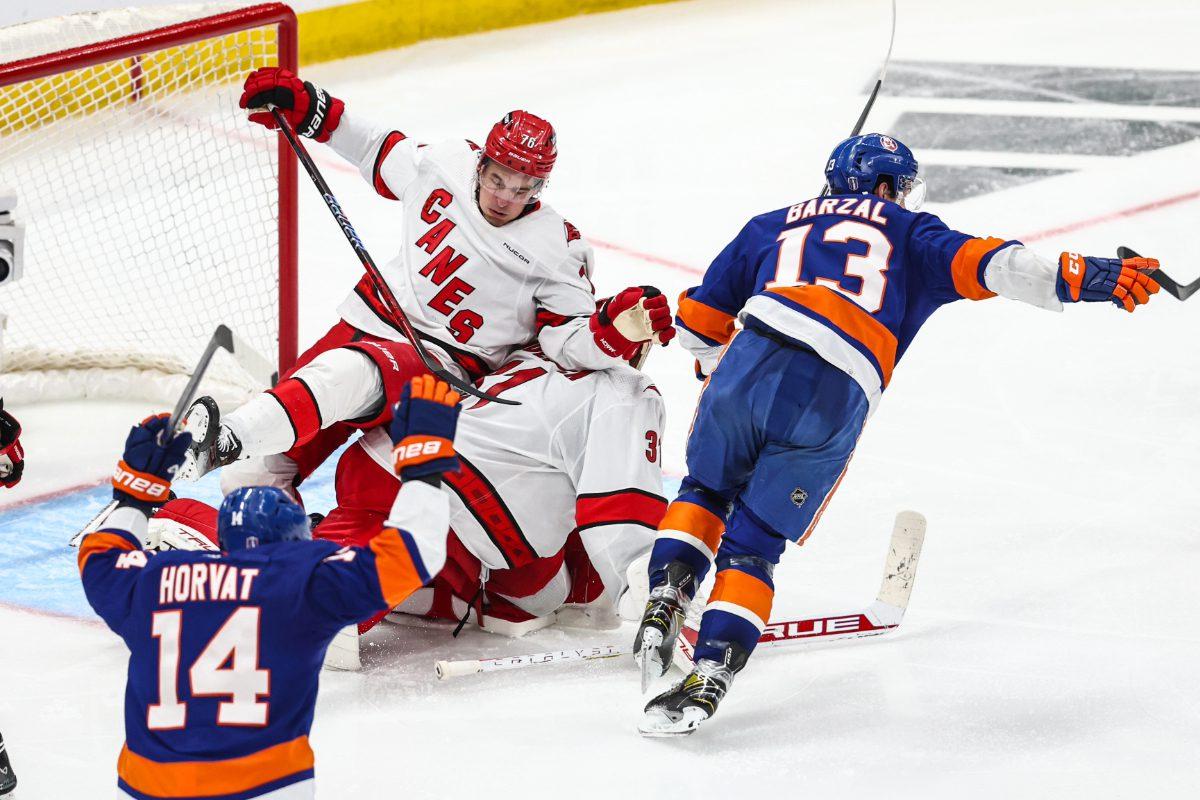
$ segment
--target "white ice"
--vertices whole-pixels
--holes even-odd
[[[1200,649],[1193,582],[1200,571],[1200,436],[1195,409],[1200,390],[1200,306],[1162,297],[1133,316],[1097,305],[1050,314],[1001,300],[956,304],[937,313],[917,339],[867,429],[844,484],[803,553],[792,548],[778,571],[775,617],[856,610],[875,592],[892,516],[900,508],[920,509],[930,520],[925,552],[907,619],[891,637],[822,647],[765,650],[754,657],[714,721],[686,741],[645,741],[633,729],[642,701],[632,665],[615,662],[434,682],[433,659],[527,652],[630,638],[630,630],[592,634],[551,630],[513,641],[473,631],[452,642],[444,632],[383,626],[372,637],[366,672],[324,675],[314,730],[319,793],[326,798],[443,797],[870,797],[1200,797]],[[881,0],[697,0],[443,41],[306,69],[304,74],[367,113],[424,139],[483,135],[508,108],[527,107],[558,125],[561,158],[548,199],[597,244],[599,290],[652,282],[674,297],[752,215],[813,196],[827,152],[854,123],[887,41],[887,4]],[[125,646],[103,626],[0,607],[0,724],[26,799],[107,797],[121,741]],[[1064,248],[1105,256],[1124,243],[1158,257],[1183,281],[1197,277],[1194,198],[1122,214],[1200,189],[1200,142],[1193,141],[935,209],[961,231],[1026,239],[1051,257]],[[1192,0],[1141,3],[1015,0],[1001,4],[902,1],[894,58],[1194,70],[1200,7]],[[139,406],[88,411],[71,404],[18,410],[27,427],[30,478],[4,503],[102,478]],[[359,268],[314,191],[302,186],[302,344],[324,332]],[[325,153],[322,163],[345,209],[378,259],[395,248],[394,209]],[[698,385],[683,350],[658,351],[649,365],[669,404],[668,468],[676,475]],[[886,86],[868,127],[886,130],[899,113],[932,103],[888,97]],[[1156,109],[1159,118],[1200,121],[1197,109]],[[1078,113],[1122,115],[1130,110],[1082,105]]]

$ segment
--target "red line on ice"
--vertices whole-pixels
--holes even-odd
[[[596,247],[614,251],[651,263],[699,276],[704,274],[704,270],[690,265],[649,254],[620,245],[588,237],[588,241]]]
[[[83,617],[67,613],[29,607],[18,604],[0,601],[0,610],[14,611],[32,615],[64,620],[81,623],[94,627],[105,627],[104,623],[98,619]]]
[[[71,494],[103,485],[110,479],[105,477],[55,490],[36,495],[5,504],[0,504],[0,509],[5,510],[15,509],[44,502],[62,497]]]
[[[1043,230],[1026,236],[1018,237],[1022,241],[1027,242],[1039,240],[1066,233],[1072,232],[1099,224],[1133,216],[1190,201],[1200,199],[1200,190],[1190,192],[1154,201],[1126,209],[1086,219],[1059,227]]]

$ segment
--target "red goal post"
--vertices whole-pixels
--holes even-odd
[[[269,371],[286,370],[297,354],[297,215],[295,158],[285,141],[248,124],[237,104],[242,77],[257,66],[297,67],[297,23],[292,9],[281,3],[255,4],[213,3],[77,14],[0,29],[0,58],[15,59],[0,64],[0,194],[16,195],[13,218],[24,226],[24,275],[0,284],[0,395],[16,402],[86,396],[173,398],[217,324],[225,323],[261,358],[214,364],[218,394],[243,395],[263,387]]]

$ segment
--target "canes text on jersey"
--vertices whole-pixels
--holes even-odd
[[[477,288],[453,274],[468,261],[468,256],[459,253],[450,245],[441,246],[449,233],[457,227],[455,222],[443,216],[438,207],[448,209],[455,199],[447,189],[438,188],[432,192],[422,207],[421,219],[432,226],[414,243],[434,257],[418,273],[427,278],[442,289],[427,303],[429,307],[449,318],[448,327],[454,339],[461,343],[467,342],[484,323],[483,317],[474,311],[464,309],[456,311],[456,307]]]

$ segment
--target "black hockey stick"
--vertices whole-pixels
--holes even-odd
[[[200,384],[217,350],[222,349],[236,356],[237,340],[226,325],[222,324],[217,326],[179,397],[169,418],[168,425],[159,435],[159,443],[164,444],[164,436],[169,433],[172,438],[180,432],[184,415],[194,399]],[[68,541],[69,546],[78,547],[83,538],[88,534],[97,531],[111,513],[118,507],[118,501],[112,500]]]
[[[209,365],[218,348],[222,348],[231,353],[235,352],[234,339],[231,330],[222,323],[216,328],[205,349],[196,367],[185,386],[170,416],[167,430],[176,435],[182,422],[184,414],[194,399],[200,382],[207,371]]]
[[[892,0],[891,5],[892,13],[891,30],[888,49],[875,84],[851,132],[850,137],[858,136],[863,128],[876,100],[886,75],[894,45],[897,17],[896,0]],[[824,197],[829,194],[829,187],[827,183],[823,188],[820,196]]]
[[[873,106],[885,78],[893,48],[896,29],[897,12],[896,7],[896,0],[892,0],[892,20],[889,47],[875,85],[850,135],[851,137],[859,135]]]
[[[367,273],[373,291],[383,304],[405,338],[411,343],[420,359],[429,372],[448,383],[460,391],[490,401],[510,405],[520,405],[519,402],[485,393],[448,371],[428,353],[361,240],[340,206],[328,185],[287,119],[277,107],[269,107],[282,133],[304,167]]]
[[[1181,285],[1159,268],[1148,273],[1166,292],[1181,301],[1185,301],[1200,289],[1200,278],[1186,285]],[[1121,246],[1117,251],[1119,258],[1123,259],[1140,257],[1138,253],[1127,247]]]

